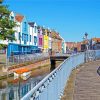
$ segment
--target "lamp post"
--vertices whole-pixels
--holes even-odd
[[[89,35],[87,34],[89,33],[85,32],[85,40],[88,42],[87,36]],[[87,42],[86,45],[86,50],[88,50],[88,44]]]
[[[85,32],[83,39],[84,43],[86,40],[85,46],[86,44],[86,49],[87,51],[89,47],[88,42],[89,42],[87,38],[88,34],[88,33]]]

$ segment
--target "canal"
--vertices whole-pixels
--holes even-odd
[[[0,100],[20,100],[20,98],[22,98],[27,92],[28,94],[28,90],[29,91],[39,83],[49,72],[50,74],[50,65],[47,65],[49,66],[39,69],[34,70],[36,71],[32,71],[31,76],[28,80],[24,81],[26,80],[19,79],[15,79],[14,81],[14,77],[9,77],[6,79],[0,80]],[[56,68],[60,63],[62,62],[57,62]]]

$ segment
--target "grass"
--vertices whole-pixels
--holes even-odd
[[[62,100],[73,100],[74,91],[75,83],[75,79],[77,74],[81,69],[83,65],[84,64],[82,64],[78,66],[74,69],[72,71],[71,75],[69,76],[69,80],[68,80],[66,85],[65,88],[64,93],[61,99]]]
[[[61,100],[73,100],[73,96],[74,88],[74,83],[77,70],[75,69],[74,69],[71,74],[68,81],[64,91],[64,95],[62,96]]]

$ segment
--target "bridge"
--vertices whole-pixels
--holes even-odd
[[[76,54],[71,55],[71,56],[66,59],[66,57],[63,62],[64,63],[61,63],[58,67],[51,71],[51,73],[49,74],[41,81],[32,89],[23,97],[22,96],[21,100],[61,100],[61,98],[63,95],[65,87],[70,75],[71,74],[73,69],[75,69],[82,64],[86,64],[84,63],[89,62],[94,61],[94,62],[99,59],[100,59],[100,50],[90,50],[88,51]],[[56,57],[51,57],[52,60],[56,59],[54,58]],[[74,100],[79,100],[81,99],[77,99],[77,98]],[[93,99],[96,100],[100,100],[98,99]],[[75,96],[77,97],[77,93]],[[56,58],[59,59],[59,57]],[[84,99],[87,100],[89,99]],[[85,76],[84,78],[86,78]],[[89,100],[91,100],[90,98]]]
[[[56,55],[51,55],[50,58],[51,66],[50,70],[53,71],[56,67],[56,61],[63,61],[69,57],[71,55],[65,54],[54,54]]]

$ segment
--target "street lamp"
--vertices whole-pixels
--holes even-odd
[[[83,38],[84,43],[86,40],[85,46],[86,44],[86,50],[88,50],[89,46],[88,42],[89,42],[87,38],[88,34],[86,31]]]

